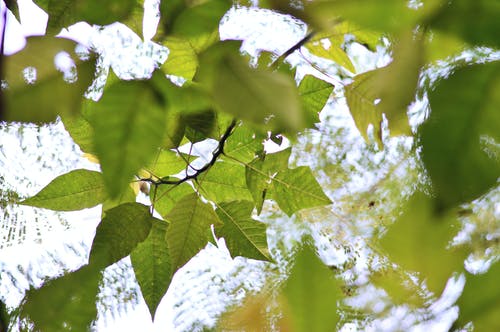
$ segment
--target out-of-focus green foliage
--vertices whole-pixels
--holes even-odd
[[[339,282],[351,278],[352,260],[326,267],[309,246],[299,251],[289,276],[274,294],[251,296],[242,307],[222,320],[230,326],[242,318],[249,329],[260,330],[269,327],[290,331],[331,331],[357,314],[347,311],[345,300],[362,289],[366,281],[384,290],[393,303],[427,310],[428,299],[439,297],[451,275],[464,272],[464,260],[475,248],[474,242],[457,246],[453,241],[466,217],[463,206],[479,200],[498,185],[500,174],[500,96],[498,59],[484,55],[476,65],[463,65],[468,61],[457,61],[453,73],[430,84],[421,83],[432,64],[467,47],[499,47],[499,4],[485,0],[424,1],[322,0],[301,1],[273,0],[259,1],[259,7],[289,15],[307,25],[310,33],[282,55],[264,51],[256,62],[241,53],[241,41],[220,41],[218,28],[221,20],[234,3],[227,0],[161,0],[160,23],[155,39],[169,49],[168,57],[147,80],[123,80],[111,74],[100,100],[90,101],[83,96],[95,75],[94,54],[77,54],[74,41],[47,36],[29,38],[25,50],[2,58],[1,121],[49,123],[59,115],[73,140],[102,171],[75,170],[57,177],[37,194],[19,203],[54,210],[78,210],[102,203],[102,220],[97,228],[88,265],[28,291],[20,308],[21,317],[41,331],[87,330],[97,316],[95,302],[102,270],[130,254],[137,281],[153,318],[174,274],[215,237],[224,237],[231,255],[273,262],[267,243],[266,224],[255,218],[265,216],[267,200],[280,212],[302,221],[310,218],[331,221],[330,241],[347,238],[353,223],[373,222],[363,236],[375,253],[367,263],[371,275],[350,283]],[[399,170],[388,158],[378,163],[392,169],[354,202],[333,201],[324,188],[339,190],[361,169],[363,155],[348,172],[341,171],[348,157],[335,143],[320,141],[321,148],[334,154],[334,162],[321,164],[314,170],[290,158],[300,135],[324,130],[319,114],[329,100],[344,98],[356,127],[368,144],[371,129],[379,151],[384,147],[387,127],[391,136],[412,136],[415,131],[412,171],[428,181],[391,185],[396,194],[373,199],[380,183],[393,181]],[[79,21],[102,25],[117,21],[136,26],[143,1],[34,1],[49,13],[48,36]],[[465,288],[458,302],[460,314],[456,327],[472,322],[478,330],[498,330],[498,262],[482,275],[467,274]],[[285,63],[289,54],[302,50],[335,67],[341,75],[332,79],[326,73],[299,75]],[[388,46],[390,63],[366,72],[358,72],[348,46],[357,42],[369,52],[377,51],[381,42]],[[412,131],[407,111],[418,96],[428,96],[430,111],[421,127]],[[272,153],[265,151],[264,141],[282,142],[284,136],[290,139],[291,148]],[[216,144],[211,152],[199,159],[191,144],[210,141]],[[134,203],[138,190],[150,196],[151,206]],[[330,181],[320,183],[315,176],[326,172]],[[192,147],[186,153],[178,149],[185,143]],[[412,195],[403,208],[396,206]],[[491,217],[498,228],[498,214]],[[382,314],[372,309],[371,318]],[[356,208],[358,220],[351,219]],[[163,220],[152,217],[156,211]]]

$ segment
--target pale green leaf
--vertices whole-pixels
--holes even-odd
[[[340,282],[335,279],[334,274],[316,255],[313,248],[306,245],[296,254],[295,262],[288,278],[284,286],[283,292],[284,298],[287,304],[285,314],[285,319],[290,320],[293,324],[293,331],[302,332],[316,331],[317,332],[328,332],[336,330],[336,325],[340,318],[337,311],[338,303],[342,299],[341,286]]]
[[[246,166],[245,176],[247,187],[251,194],[259,214],[261,213],[263,202],[268,196],[269,191],[272,185],[272,180],[278,171],[285,170],[288,168],[288,161],[292,150],[289,148],[276,153],[266,154],[261,158],[256,159]]]
[[[92,127],[88,121],[81,115],[75,115],[77,116],[62,117],[62,121],[66,130],[70,135],[73,140],[80,148],[82,152],[94,154],[93,140],[94,132]]]
[[[166,122],[166,115],[161,103],[151,86],[146,81],[118,81],[105,90],[103,97],[98,102],[89,104],[88,108],[91,115],[91,122],[95,132],[94,143],[96,153],[100,161],[105,182],[110,196],[117,197],[126,187],[136,172],[153,158],[157,149],[162,143]]]
[[[156,190],[152,187],[153,193],[153,201],[155,210],[162,216],[165,217],[180,199],[185,196],[189,194],[193,193],[193,189],[188,183],[183,183],[179,185],[161,185],[157,186]]]
[[[309,167],[305,166],[302,166],[297,168],[280,171],[277,174],[273,179],[273,198],[278,204],[281,209],[289,216],[302,209],[310,208],[325,205],[331,204],[331,201],[325,194],[312,173]]]
[[[171,260],[172,274],[184,265],[204,247],[208,242],[208,236],[210,233],[210,225],[218,226],[221,222],[211,206],[201,201],[197,195],[193,193],[185,196],[178,202],[166,217],[170,222],[166,237],[169,249],[169,253]]]
[[[133,250],[130,256],[136,278],[140,286],[142,295],[149,309],[152,319],[154,320],[156,310],[160,302],[167,290],[172,276],[171,270],[171,266],[166,235],[168,224],[166,221],[153,218],[152,227],[148,237]]]
[[[216,211],[219,217],[224,223],[224,225],[215,229],[216,235],[224,238],[228,249],[232,257],[240,256],[260,260],[270,260],[269,254],[267,246],[266,228],[265,224],[251,218],[251,215],[254,205],[251,201],[233,201],[226,203],[221,203]]]
[[[20,204],[60,211],[67,211],[78,210],[95,206],[103,202],[107,197],[103,179],[102,173],[83,169],[80,169],[71,171],[56,178],[34,196],[22,201]]]
[[[227,140],[224,146],[224,154],[233,158],[243,163],[252,161],[255,157],[257,153],[263,150],[263,142],[265,138],[264,136],[257,133],[242,125],[235,128]]]
[[[121,259],[129,255],[136,246],[147,238],[151,228],[153,219],[147,206],[135,202],[133,203],[126,203],[106,211],[105,216],[97,227],[90,254],[89,263],[103,268],[115,263]]]
[[[187,80],[192,80],[198,66],[198,61],[197,56],[193,48],[189,42],[180,38],[172,37],[168,37],[163,43],[169,50],[169,54],[167,59],[161,67],[161,69],[165,74],[179,76],[184,78]]]
[[[326,34],[321,34],[317,35],[311,40],[305,46],[313,55],[330,60],[342,67],[355,74],[355,68],[349,57],[346,53],[342,48],[342,44],[344,43],[344,33],[340,31],[336,31]]]
[[[187,165],[186,161],[192,162],[197,158],[186,154],[180,154],[176,152],[169,150],[160,150],[149,166],[145,167],[145,170],[151,174],[159,178],[166,177],[164,176],[174,175],[185,169]]]
[[[247,188],[245,180],[245,167],[239,164],[225,161],[221,161],[215,163],[205,175],[199,178],[199,184],[202,189],[202,194],[209,199],[218,202],[238,200],[251,200],[251,195]]]
[[[324,107],[330,95],[333,91],[333,85],[323,80],[321,80],[311,75],[306,75],[301,81],[299,85],[299,93],[303,107],[307,114],[308,122],[311,127],[316,123],[320,123],[319,114]]]
[[[136,202],[136,193],[135,193],[133,188],[129,185],[125,190],[118,198],[114,199],[109,198],[105,201],[103,202],[102,206],[102,210],[103,216],[106,211],[117,206],[121,205],[125,203],[134,202]]]

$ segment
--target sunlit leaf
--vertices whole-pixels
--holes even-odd
[[[500,329],[500,322],[498,318],[500,314],[500,283],[497,281],[500,274],[500,261],[491,266],[487,273],[473,275],[467,274],[466,283],[462,294],[457,302],[460,310],[460,314],[457,322],[462,325],[472,321],[474,325],[474,330],[479,331],[496,331]]]
[[[158,146],[162,143],[166,122],[166,115],[161,103],[151,86],[146,81],[118,81],[105,90],[103,97],[98,102],[89,104],[91,116],[90,120],[95,132],[94,142],[96,153],[100,161],[106,186],[111,196],[116,197],[124,190],[136,172],[153,158]]]
[[[256,157],[256,153],[263,150],[263,143],[264,137],[246,127],[242,125],[236,128],[231,134],[227,140],[224,147],[224,151],[225,155],[229,156],[236,159],[241,162],[248,162],[252,161]]]
[[[102,173],[83,169],[78,169],[62,175],[54,179],[50,183],[34,196],[22,201],[21,204],[54,210],[63,211],[67,211],[78,210],[95,206],[103,202],[107,197],[103,179]]]
[[[312,173],[309,167],[305,166],[302,166],[297,168],[280,171],[277,174],[273,179],[273,198],[284,212],[290,216],[299,210],[309,208],[331,204],[331,201],[325,194]]]
[[[355,73],[355,68],[349,57],[343,49],[342,46],[344,43],[344,35],[349,31],[342,31],[346,29],[339,29],[337,24],[331,29],[333,30],[324,33],[316,34],[305,46],[313,55],[330,60],[353,73]]]
[[[136,200],[137,194],[139,191],[138,187],[135,192],[133,188],[129,185],[125,190],[125,191],[120,194],[118,198],[113,199],[109,198],[105,201],[103,202],[102,207],[103,216],[106,211],[113,208],[123,204],[126,203],[135,202]]]
[[[369,277],[374,286],[382,288],[390,297],[394,304],[401,305],[408,305],[414,308],[420,307],[424,305],[424,298],[419,284],[418,284],[409,278],[402,269],[394,269],[390,267],[388,268],[374,273]]]
[[[151,228],[153,219],[147,206],[135,202],[133,203],[126,203],[106,211],[105,216],[97,227],[90,254],[89,263],[101,267],[105,267],[110,265],[129,255],[136,246],[147,238]]]
[[[83,99],[83,95],[94,77],[94,60],[82,61],[75,53],[76,42],[67,39],[47,37],[29,37],[25,48],[19,52],[3,58],[5,71],[3,79],[8,87],[2,91],[6,108],[3,120],[41,123],[54,121],[59,114],[68,116],[75,115],[79,109]],[[59,70],[64,62],[67,62],[68,68],[63,71]],[[57,68],[55,58],[59,59]]]
[[[304,110],[307,112],[308,125],[311,127],[316,123],[320,123],[319,114],[325,105],[334,87],[329,83],[319,79],[311,75],[306,75],[301,81],[299,85],[299,93]]]
[[[221,202],[237,200],[250,200],[252,199],[245,182],[245,167],[239,164],[224,161],[222,162],[216,162],[205,175],[201,176],[199,180],[199,183],[202,189],[202,194],[208,198],[217,202]]]
[[[321,332],[334,331],[339,318],[337,311],[338,303],[342,299],[341,284],[335,279],[334,275],[322,261],[318,258],[313,249],[305,245],[296,255],[294,265],[284,286],[283,292],[287,305],[287,309],[284,316],[292,322],[292,331],[303,332],[314,331]]]
[[[80,148],[82,152],[89,153],[94,153],[93,141],[94,131],[92,127],[88,121],[81,115],[77,115],[73,116],[67,117],[62,117],[62,121],[66,130],[67,130],[73,140]]]
[[[139,5],[136,0],[110,0],[106,1],[92,0],[35,0],[33,1],[49,14],[49,19],[47,29],[48,33],[57,34],[62,28],[67,27],[79,21],[85,21],[91,24],[106,25],[127,18],[132,12],[135,6]]]
[[[185,196],[189,194],[193,193],[193,189],[188,183],[183,183],[179,185],[159,185],[155,191],[153,195],[154,199],[154,205],[155,209],[161,216],[165,217],[180,199]]]
[[[449,248],[450,242],[458,231],[456,216],[450,215],[434,216],[432,208],[431,200],[422,194],[417,192],[407,204],[403,213],[391,227],[381,240],[382,246],[386,251],[390,259],[405,269],[421,273],[421,279],[426,281],[427,286],[436,296],[440,295],[452,273],[463,269],[463,263],[467,254],[459,248]]]
[[[227,203],[221,203],[216,211],[219,218],[223,221],[224,225],[220,227],[216,228],[215,232],[217,236],[224,238],[227,246],[232,257],[240,256],[260,260],[270,260],[267,245],[266,228],[265,224],[251,218],[251,215],[254,205],[251,201],[235,201]]]
[[[288,169],[288,161],[292,150],[289,148],[279,152],[265,155],[261,158],[256,159],[246,166],[245,177],[247,186],[255,203],[258,213],[260,214],[264,200],[269,197],[268,192],[272,184],[272,180],[277,173],[279,171]]]
[[[176,152],[169,150],[160,150],[150,164],[145,168],[147,172],[159,178],[171,175],[174,175],[187,168],[187,164],[186,162],[188,159],[191,163],[193,161],[198,157],[194,157],[187,154],[180,154]]]
[[[161,67],[161,69],[165,74],[179,76],[188,80],[192,79],[198,66],[198,61],[197,56],[193,48],[189,42],[180,38],[168,37],[163,43],[169,50],[169,54],[167,59]]]
[[[496,63],[469,66],[458,70],[453,75],[439,83],[435,90],[430,92],[429,97],[431,112],[429,119],[421,127],[421,138],[424,164],[431,178],[437,198],[439,208],[445,208],[477,198],[491,188],[495,186],[500,175],[500,162],[498,145],[500,141],[500,96],[498,92],[500,88],[500,65]]]
[[[135,275],[140,286],[142,294],[151,314],[152,319],[154,319],[157,307],[167,290],[170,283],[171,275],[171,266],[166,237],[166,232],[169,224],[165,221],[154,218],[152,221],[152,227],[148,237],[133,250],[130,256]]]
[[[184,265],[204,247],[208,242],[208,236],[210,233],[210,226],[214,225],[218,226],[221,222],[211,206],[201,201],[197,195],[193,193],[185,196],[178,202],[166,217],[170,222],[166,237],[168,245],[171,260],[172,272],[173,273]]]

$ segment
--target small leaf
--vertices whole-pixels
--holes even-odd
[[[180,199],[167,216],[170,223],[166,236],[171,260],[172,274],[184,265],[204,247],[208,242],[208,236],[210,233],[210,227],[212,224],[218,226],[221,222],[211,206],[202,202],[195,193],[184,196],[181,200]]]
[[[165,218],[170,211],[180,199],[189,194],[193,193],[193,189],[188,183],[183,183],[179,185],[160,185],[158,186],[154,195],[154,208],[161,216]]]
[[[147,168],[146,166],[146,171],[155,176],[159,178],[166,177],[164,176],[174,175],[185,169],[187,165],[185,160],[189,160],[190,162],[194,161],[198,157],[194,157],[187,154],[182,154],[182,157],[179,153],[169,150],[160,150],[155,158]]]
[[[88,110],[91,117],[90,121],[95,131],[94,143],[97,155],[101,163],[104,179],[110,196],[116,197],[125,189],[135,173],[152,159],[158,147],[162,142],[166,121],[166,115],[161,103],[152,87],[146,81],[118,81],[105,90],[103,97],[98,103],[89,103]]]
[[[338,65],[343,67],[352,73],[355,73],[355,68],[349,57],[342,48],[344,41],[344,35],[350,31],[344,31],[347,22],[343,22],[335,25],[330,31],[324,33],[316,34],[305,46],[312,54],[333,61]]]
[[[162,43],[169,49],[169,54],[167,59],[161,67],[161,69],[165,74],[179,76],[184,78],[187,80],[191,80],[196,72],[198,65],[198,61],[197,56],[193,48],[189,42],[180,38],[169,37]]]
[[[66,130],[70,135],[73,140],[80,148],[82,152],[91,154],[95,153],[93,145],[93,141],[94,133],[93,129],[89,122],[81,115],[66,117],[62,117],[62,121]]]
[[[304,110],[307,112],[308,123],[309,127],[314,127],[314,123],[320,123],[319,114],[324,107],[330,95],[333,91],[333,85],[323,80],[321,80],[311,75],[306,75],[299,84],[299,93]]]
[[[283,293],[288,309],[285,313],[285,319],[290,320],[293,324],[293,331],[302,332],[315,331],[320,332],[334,331],[340,315],[337,313],[338,303],[342,298],[341,287],[340,283],[335,279],[333,274],[316,255],[313,249],[306,245],[296,255],[294,265],[284,286]]]
[[[245,181],[245,170],[244,166],[230,162],[224,161],[219,161],[214,164],[206,174],[199,179],[199,184],[203,190],[202,193],[207,198],[216,202],[220,202],[238,200],[251,200],[251,195],[247,188]]]
[[[251,215],[254,205],[251,201],[234,201],[227,203],[221,203],[216,211],[217,214],[224,223],[223,227],[218,227],[215,232],[217,236],[224,237],[230,253],[233,258],[237,256],[260,260],[270,260],[269,254],[267,246],[266,228],[265,224],[251,218]]]
[[[149,235],[144,242],[138,244],[130,255],[133,268],[144,299],[149,309],[152,319],[154,320],[156,310],[160,302],[167,290],[169,286],[171,278],[171,265],[166,237],[168,222],[154,218],[152,221],[152,227]]]
[[[60,211],[70,211],[93,207],[103,202],[107,197],[103,179],[101,173],[84,169],[78,169],[62,175],[54,179],[50,183],[34,196],[22,201],[20,204]]]
[[[290,216],[299,210],[309,208],[331,204],[331,201],[325,194],[312,173],[309,167],[303,166],[298,168],[279,171],[273,179],[273,198],[284,212]]]
[[[236,159],[241,162],[248,162],[252,161],[255,157],[257,152],[263,150],[263,142],[265,137],[256,133],[248,128],[242,125],[243,126],[236,127],[227,140],[224,147],[224,154],[231,157]]]
[[[149,207],[138,203],[126,203],[106,211],[105,216],[97,228],[90,253],[89,263],[103,268],[115,263],[121,259],[129,255],[136,246],[147,238],[151,228],[153,218],[150,214]]]

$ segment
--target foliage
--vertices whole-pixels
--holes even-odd
[[[240,52],[241,41],[220,41],[218,30],[220,20],[233,4],[225,0],[188,1],[162,0],[160,6],[161,21],[155,40],[170,50],[167,60],[147,79],[125,81],[111,73],[98,102],[83,97],[94,75],[96,54],[76,52],[76,42],[51,36],[62,28],[82,20],[94,25],[133,20],[142,1],[109,1],[105,3],[90,1],[36,1],[49,15],[48,36],[28,38],[25,50],[2,58],[3,73],[0,120],[47,123],[60,116],[74,141],[100,166],[101,172],[77,169],[57,177],[36,195],[22,200],[20,204],[60,211],[79,210],[103,204],[103,218],[96,231],[88,265],[28,291],[19,312],[38,330],[86,330],[96,317],[95,301],[102,270],[129,255],[144,298],[153,318],[174,274],[214,238],[224,237],[231,256],[273,262],[266,240],[266,224],[257,219],[266,201],[274,201],[284,214],[299,217],[306,210],[336,209],[309,166],[294,166],[290,159],[291,148],[272,153],[264,149],[264,142],[289,137],[293,148],[299,134],[316,129],[320,112],[331,97],[344,97],[356,126],[369,145],[372,137],[381,150],[390,136],[413,136],[430,184],[414,190],[393,224],[376,236],[385,259],[419,279],[421,288],[439,297],[451,275],[464,272],[463,264],[471,249],[449,245],[459,230],[459,207],[480,198],[497,187],[500,174],[499,62],[457,63],[450,76],[441,78],[423,92],[429,96],[430,113],[423,126],[411,128],[407,109],[421,91],[423,71],[433,66],[433,36],[448,35],[470,47],[498,47],[499,7],[494,1],[455,0],[451,1],[428,0],[411,7],[405,1],[303,1],[269,0],[259,2],[259,6],[300,19],[312,32],[283,54],[274,54],[275,61],[269,66],[254,66],[249,58]],[[341,271],[331,272],[308,245],[303,247],[276,297],[283,318],[279,325],[294,331],[328,331],[340,326],[343,301],[350,296],[350,284]],[[498,287],[495,281],[498,262],[485,275],[466,274],[466,286],[458,303],[460,310],[457,328],[471,322],[480,330],[498,330]],[[351,82],[335,87],[328,81],[308,74],[302,77],[284,63],[288,55],[303,49],[334,64]],[[344,45],[347,37],[372,51],[383,42],[389,43],[393,61],[385,66],[359,74]],[[180,153],[181,145],[213,140],[218,143],[204,164],[193,153]],[[150,207],[137,203],[130,189],[138,183],[149,188]],[[403,276],[393,277],[388,272],[378,284],[390,294],[401,287]],[[53,58],[62,55],[70,59],[69,68],[62,68]],[[240,316],[263,317],[249,306]],[[256,297],[259,305],[272,306],[272,299]],[[456,48],[438,50],[442,55],[452,56]]]

